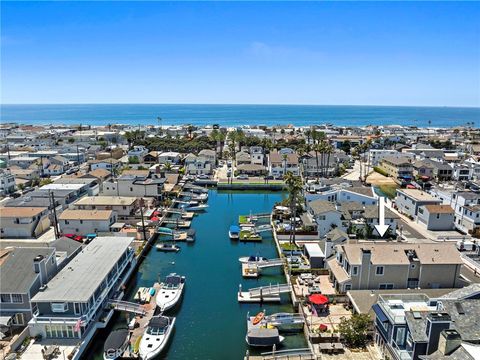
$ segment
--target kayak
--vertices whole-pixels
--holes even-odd
[[[259,324],[263,319],[265,314],[263,313],[265,312],[259,312],[254,318],[252,321],[252,324],[255,325]]]

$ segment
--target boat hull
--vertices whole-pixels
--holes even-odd
[[[185,283],[180,284],[178,289],[171,290],[167,289],[162,289],[164,288],[159,289],[156,298],[156,303],[162,312],[167,311],[172,308],[176,306],[179,302],[182,296]]]
[[[172,318],[172,321],[165,334],[156,336],[144,334],[141,340],[140,345],[140,358],[143,360],[150,360],[155,358],[164,350],[168,343],[172,334],[174,328],[175,322],[175,318]],[[151,347],[147,346],[151,344]],[[155,345],[155,347],[152,346]]]

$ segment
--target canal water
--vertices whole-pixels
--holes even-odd
[[[286,295],[281,304],[239,304],[237,300],[238,287],[241,282],[243,289],[287,281],[280,268],[267,269],[259,279],[242,279],[238,257],[258,254],[271,258],[277,257],[274,241],[270,233],[263,233],[263,241],[259,243],[243,243],[230,240],[228,236],[229,226],[238,222],[238,216],[242,214],[270,212],[274,204],[286,196],[280,192],[225,192],[209,191],[208,211],[195,216],[191,227],[196,230],[196,241],[192,243],[177,243],[182,249],[177,253],[162,253],[152,249],[144,260],[130,286],[131,298],[139,286],[147,287],[172,272],[186,276],[186,286],[181,304],[172,312],[166,314],[177,317],[175,333],[169,347],[159,359],[242,359],[247,349],[245,340],[246,330],[246,317],[248,312],[254,315],[264,309],[270,314],[276,312],[293,310]],[[112,328],[127,325],[126,315],[117,315],[109,328],[99,333],[85,358],[102,359],[103,342]],[[288,336],[278,350],[289,348],[302,348],[307,346],[302,333]]]

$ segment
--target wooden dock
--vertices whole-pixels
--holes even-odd
[[[145,316],[135,316],[136,324],[134,329],[130,333],[130,349],[127,350],[124,356],[128,358],[138,358],[138,354],[134,351],[138,351],[139,344],[142,337],[151,318],[154,316],[156,308],[156,296],[159,290],[161,285],[158,283],[156,283],[152,286],[155,290],[155,295],[149,297],[149,302],[142,305],[145,310]]]
[[[162,225],[166,224],[170,224],[178,226],[180,228],[190,228],[192,221],[190,220],[186,220],[168,219],[164,219],[161,224]]]

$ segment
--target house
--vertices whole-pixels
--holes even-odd
[[[452,180],[453,174],[453,169],[448,163],[444,162],[442,162],[432,161],[431,163],[433,166],[433,176],[436,180],[440,182],[443,181],[448,181]]]
[[[145,197],[152,197],[158,199],[162,198],[163,194],[165,178],[154,178],[145,176],[131,175],[122,175],[116,179],[112,179],[103,183],[102,195],[110,196]]]
[[[64,157],[60,155],[55,155],[50,158],[50,163],[53,164],[63,166],[61,167],[65,168],[69,166],[69,160]]]
[[[58,223],[62,234],[69,234],[86,235],[91,233],[110,232],[110,227],[117,221],[117,214],[111,210],[75,210],[67,209],[62,212],[58,218]]]
[[[308,177],[324,176],[324,174],[327,176],[332,176],[336,173],[337,169],[338,163],[344,161],[337,161],[340,154],[335,153],[330,157],[326,156],[323,162],[320,152],[318,154],[314,151],[311,151],[304,156],[302,160],[303,170],[304,175]],[[317,160],[317,155],[319,156]]]
[[[14,192],[16,187],[15,182],[15,177],[11,172],[9,169],[0,169],[0,196],[4,196],[10,194]]]
[[[140,145],[136,146],[133,147],[133,148],[129,150],[127,154],[128,158],[134,158],[140,162],[142,162],[144,158],[144,156],[148,154],[149,152],[147,148],[144,147],[146,146]]]
[[[460,278],[460,272],[463,262],[454,244],[448,243],[424,243],[418,244],[380,243],[366,243],[346,244],[338,245],[336,249],[336,257],[331,259],[327,263],[336,289],[340,292],[359,289],[434,288],[454,288],[461,287],[463,283]]]
[[[454,223],[455,213],[450,205],[435,205],[431,204],[429,205],[424,205],[418,208],[417,222],[425,224],[428,230],[437,231],[446,231],[454,229]]]
[[[38,161],[41,161],[37,158],[28,156],[17,156],[19,157],[14,157],[9,160],[9,165],[12,166],[17,166],[23,169],[27,169],[31,167],[32,166],[38,166],[40,162]]]
[[[418,160],[413,163],[413,175],[418,178],[420,178],[424,180],[428,180],[432,178],[433,178],[433,172],[434,166],[432,165],[430,160],[424,159],[422,160]]]
[[[0,230],[1,238],[37,238],[49,229],[50,225],[50,221],[47,208],[29,207],[7,207],[1,208],[0,215]]]
[[[324,250],[325,258],[327,259],[331,256],[335,254],[335,250],[336,246],[341,244],[348,240],[348,234],[342,230],[338,228],[334,228],[329,232],[325,235],[324,242]]]
[[[43,169],[43,171],[44,175],[51,176],[57,176],[62,174],[66,171],[65,170],[64,166],[56,164],[49,164],[48,166]]]
[[[55,249],[51,247],[12,247],[0,250],[0,318],[3,319],[7,318],[9,324],[13,327],[24,327],[32,317],[32,313],[30,301],[33,296],[52,278],[56,275],[58,270],[57,265]]]
[[[451,197],[450,204],[455,211],[455,227],[462,232],[478,236],[480,235],[480,193],[469,191],[460,191],[462,192],[453,193]]]
[[[294,175],[298,176],[300,172],[299,167],[299,161],[297,153],[287,152],[281,152],[283,149],[279,151],[270,152],[268,159],[268,169],[269,175],[276,177],[285,175],[287,172],[291,172]]]
[[[419,207],[426,205],[439,205],[443,202],[439,199],[437,199],[425,192],[417,189],[397,189],[395,201],[395,205],[401,213],[405,214],[412,219],[416,219],[418,212]]]
[[[380,168],[387,173],[387,175],[395,179],[403,181],[410,181],[413,177],[413,167],[410,158],[406,157],[395,157],[389,156],[383,158],[380,162]]]
[[[87,346],[90,339],[97,329],[106,327],[113,314],[114,309],[107,306],[108,301],[116,300],[123,295],[122,288],[129,278],[135,264],[134,250],[130,247],[133,237],[97,237],[94,241],[87,245],[70,263],[48,282],[46,287],[32,298],[33,317],[28,324],[31,337],[42,336],[42,344],[53,344],[58,343],[59,339],[76,339],[76,343],[82,344],[77,351],[79,357]]]
[[[241,151],[237,153],[236,152],[235,157],[236,165],[241,165],[250,164],[251,162],[251,155],[246,152]]]
[[[396,150],[384,149],[370,149],[368,153],[368,162],[369,162],[371,166],[378,166],[381,161],[382,160],[387,157],[394,158],[403,158],[407,157],[411,159],[413,158],[413,154],[409,154],[400,152]]]
[[[217,156],[215,151],[210,149],[202,149],[198,154],[199,157],[204,159],[212,164],[213,167],[217,166],[216,165],[217,160]]]
[[[177,164],[180,163],[181,157],[180,153],[176,152],[163,152],[159,155],[158,156],[158,163],[160,164],[164,164],[169,163],[173,165],[173,164]]]
[[[158,162],[158,157],[160,153],[161,152],[155,151],[150,151],[149,153],[144,156],[143,161],[144,163],[149,164],[157,164]]]
[[[122,165],[122,161],[112,158],[106,158],[108,159],[90,160],[88,162],[90,166],[90,171],[93,171],[98,169],[102,169],[107,170],[112,173],[118,170],[119,170]]]
[[[312,216],[313,220],[317,225],[318,234],[320,238],[326,235],[332,228],[336,227],[340,224],[342,224],[341,219],[341,213],[337,209],[335,205],[331,202],[323,200],[315,200],[307,203],[307,212]]]
[[[91,196],[87,197],[84,197],[80,199],[73,204],[73,208],[81,210],[110,210],[114,211],[117,215],[118,219],[131,217],[135,215],[141,206],[141,201],[138,197],[116,196]]]
[[[480,312],[479,291],[475,284],[465,288],[451,292],[439,297],[431,297],[421,293],[413,294],[398,294],[380,295],[376,304],[372,306],[375,316],[375,343],[384,358],[407,360],[460,360],[476,360],[480,351],[479,340],[480,326],[475,316],[470,315]]]
[[[190,175],[213,174],[214,164],[211,159],[203,156],[197,156],[193,154],[188,154],[184,160],[186,171],[186,173]]]
[[[324,200],[334,202],[339,202],[352,201],[361,203],[363,205],[376,205],[378,202],[378,198],[371,187],[349,186],[350,187],[332,188],[327,186],[319,191],[312,190],[305,193],[305,198],[307,202],[315,200]]]
[[[265,161],[265,157],[263,149],[261,146],[251,146],[250,149],[251,163],[255,165],[261,165],[263,166]]]
[[[455,164],[453,170],[453,179],[457,181],[468,181],[473,179],[475,173],[474,168],[466,164]]]
[[[266,174],[266,170],[265,166],[258,164],[249,163],[247,164],[243,164],[237,165],[236,169],[239,174],[244,174],[252,176],[262,176]]]

